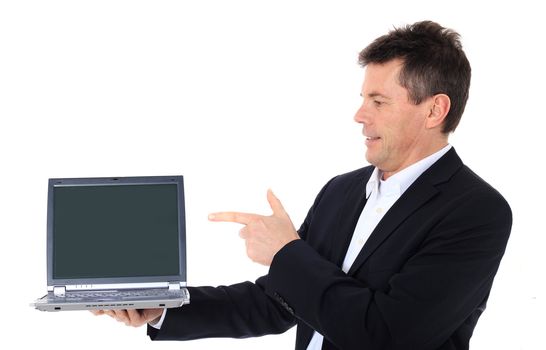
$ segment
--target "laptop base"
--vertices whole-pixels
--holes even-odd
[[[185,304],[189,304],[190,300],[189,292],[185,287],[178,290],[170,291],[163,289],[154,290],[157,292],[152,294],[148,289],[145,295],[138,295],[138,290],[125,290],[115,294],[111,291],[73,292],[67,292],[65,296],[59,297],[50,292],[30,305],[41,311],[59,311],[82,310],[131,309],[170,308],[180,307]]]

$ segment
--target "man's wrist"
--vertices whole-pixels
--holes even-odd
[[[164,309],[162,315],[159,317],[147,323],[149,325],[154,328],[159,330],[161,327],[164,321],[167,311],[167,309]]]

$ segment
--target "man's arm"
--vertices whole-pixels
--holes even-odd
[[[166,340],[170,339],[185,340],[210,337],[231,337],[240,338],[282,333],[295,325],[296,319],[292,313],[286,309],[286,305],[280,303],[266,294],[265,289],[268,284],[268,276],[262,276],[255,283],[245,282],[229,286],[211,287],[187,287],[191,296],[191,303],[175,309],[169,309],[160,330],[148,326],[148,335],[154,340]],[[305,221],[300,229],[299,234],[305,237],[308,223],[317,204],[333,179],[322,188],[309,212]]]
[[[228,286],[210,287],[187,287],[192,298],[191,303],[179,308],[169,309],[160,330],[148,326],[148,334],[152,340],[187,340],[214,337],[221,337],[242,338],[282,333],[292,327],[295,323],[294,317],[275,301],[264,293],[264,289],[267,282],[267,275],[258,279],[256,283],[246,282]]]
[[[292,327],[295,323],[294,317],[263,292],[267,277],[265,276],[258,279],[256,283],[246,282],[229,286],[211,287],[188,287],[192,299],[190,304],[186,304],[182,307],[168,309],[160,329],[148,325],[148,334],[152,340],[187,340],[211,337],[223,337],[242,338],[282,333]],[[107,315],[128,326],[137,327],[156,322],[163,316],[164,308],[155,309],[99,310],[90,311],[96,315]]]
[[[229,286],[209,287],[187,287],[191,296],[191,303],[179,308],[168,309],[159,330],[148,325],[148,335],[154,340],[185,340],[212,337],[229,337],[240,338],[282,333],[295,325],[295,317],[275,300],[265,294],[268,276],[263,276],[254,283],[246,282]],[[129,326],[137,327],[149,323],[156,322],[162,315],[165,309],[148,309],[146,310],[101,310],[91,311],[96,315],[107,315]],[[331,180],[319,193],[307,217],[309,217]],[[305,222],[300,229],[304,235],[307,227]]]

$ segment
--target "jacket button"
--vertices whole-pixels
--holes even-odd
[[[291,315],[295,315],[293,308],[289,307],[291,306],[286,305],[286,309]]]

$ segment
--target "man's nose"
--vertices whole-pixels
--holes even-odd
[[[366,108],[364,102],[358,109],[355,114],[353,119],[354,119],[355,122],[362,124],[363,124],[369,121],[368,120]]]

